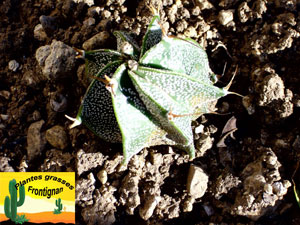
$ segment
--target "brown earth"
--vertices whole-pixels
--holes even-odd
[[[81,224],[295,224],[300,224],[299,210],[291,184],[293,178],[300,187],[300,170],[296,171],[300,155],[300,114],[299,75],[300,29],[299,2],[294,0],[250,0],[246,1],[238,0],[207,1],[161,0],[126,1],[122,0],[95,0],[92,7],[80,1],[70,1],[39,0],[33,1],[3,0],[0,9],[0,171],[76,171],[76,223]],[[238,71],[230,90],[246,97],[229,95],[219,100],[217,107],[220,115],[211,114],[202,116],[191,125],[195,128],[196,157],[191,163],[184,152],[168,146],[159,146],[143,150],[131,160],[126,168],[120,167],[122,148],[120,144],[112,144],[102,141],[84,126],[68,129],[70,123],[64,115],[75,116],[89,81],[84,75],[83,61],[74,59],[74,54],[70,47],[89,49],[104,48],[116,49],[116,42],[112,34],[113,30],[125,30],[134,33],[139,43],[152,16],[148,6],[151,2],[155,7],[161,6],[162,25],[169,35],[190,37],[200,43],[208,54],[212,72],[222,75],[225,63],[227,68],[217,85],[226,86],[237,66]],[[224,125],[232,134],[222,139],[227,132],[222,132]],[[51,51],[51,56],[45,66],[46,51]],[[37,49],[44,46],[42,55],[36,55]],[[231,123],[226,123],[233,116]]]

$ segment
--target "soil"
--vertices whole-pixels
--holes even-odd
[[[243,0],[196,0],[190,1],[176,0],[75,0],[58,1],[52,0],[3,0],[0,10],[0,171],[76,171],[76,224],[277,224],[300,224],[299,209],[293,192],[292,178],[300,188],[300,171],[296,168],[300,158],[300,79],[299,75],[300,51],[300,4],[294,0]],[[245,96],[228,95],[218,101],[218,114],[203,115],[193,123],[197,151],[195,160],[189,161],[186,153],[169,146],[158,146],[145,149],[131,159],[127,167],[120,166],[122,159],[122,145],[105,142],[96,136],[83,125],[69,130],[70,121],[65,118],[65,114],[75,117],[81,100],[90,81],[84,74],[84,62],[76,59],[73,47],[80,49],[90,49],[103,48],[116,49],[116,41],[111,33],[115,30],[124,30],[134,33],[139,43],[151,18],[150,2],[154,7],[159,8],[163,27],[169,35],[190,37],[200,43],[207,52],[212,70],[221,79],[216,85],[225,86],[238,68],[230,90]]]

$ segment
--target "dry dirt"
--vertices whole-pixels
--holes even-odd
[[[295,172],[300,156],[300,88],[300,55],[300,2],[295,0],[224,0],[220,1],[196,0],[191,1],[177,0],[133,0],[68,0],[64,1],[46,0],[3,0],[0,9],[0,171],[76,171],[76,224],[83,224],[277,224],[300,224],[299,208],[293,193],[291,178],[300,186],[300,171]],[[112,144],[102,141],[84,126],[68,129],[70,123],[64,115],[75,116],[81,100],[90,81],[84,75],[84,62],[75,59],[72,47],[81,49],[116,48],[116,42],[112,34],[113,30],[126,30],[135,34],[139,43],[151,18],[151,12],[147,6],[151,2],[155,7],[161,6],[162,25],[169,35],[192,37],[207,50],[212,70],[221,76],[219,86],[225,86],[238,68],[231,90],[246,97],[230,95],[223,98],[218,102],[218,112],[225,115],[204,115],[192,124],[195,132],[196,157],[191,163],[184,152],[168,146],[159,146],[144,150],[132,158],[127,167],[120,166],[122,149],[121,144]]]

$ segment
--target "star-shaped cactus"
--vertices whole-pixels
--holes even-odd
[[[187,38],[168,37],[161,28],[159,16],[155,14],[143,38],[140,49],[129,33],[118,31],[114,33],[117,39],[118,51],[104,49],[89,51],[81,51],[81,56],[85,58],[86,64],[86,73],[95,78],[91,83],[84,97],[76,118],[71,128],[83,123],[96,134],[105,140],[111,142],[122,142],[124,159],[123,163],[127,163],[131,157],[146,147],[157,145],[173,145],[188,152],[190,158],[194,158],[195,152],[191,122],[196,119],[202,114],[212,112],[213,102],[229,93],[226,88],[217,88],[211,78],[213,75],[210,69],[206,53],[197,42]]]

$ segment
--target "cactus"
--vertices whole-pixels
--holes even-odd
[[[16,184],[16,180],[14,179],[9,182],[9,188],[10,196],[12,197],[6,196],[5,199],[4,206],[4,210],[6,217],[10,219],[15,222],[17,217],[17,207],[18,207],[22,206],[25,200],[25,190],[24,186],[20,186],[19,189],[19,200],[17,200],[17,190],[15,186]]]
[[[89,51],[78,50],[78,57],[85,58],[87,75],[94,78],[85,95],[76,118],[66,117],[73,121],[72,128],[83,123],[96,134],[105,140],[111,142],[123,142],[123,163],[127,163],[131,157],[144,148],[156,145],[173,145],[188,152],[191,159],[195,156],[195,152],[191,122],[203,114],[213,112],[216,100],[230,93],[228,89],[230,85],[220,89],[214,85],[216,77],[211,71],[206,53],[197,42],[187,38],[180,38],[167,36],[160,26],[160,18],[156,12],[143,38],[141,49],[128,33],[121,31],[113,32],[117,39],[117,45],[118,51],[104,49]]]
[[[62,210],[63,206],[61,203],[61,198],[60,198],[56,200],[55,201],[55,205],[59,208],[53,210],[55,211],[52,213],[56,214],[60,214]]]

